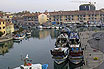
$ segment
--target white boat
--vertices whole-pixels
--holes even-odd
[[[25,35],[21,36],[14,36],[13,39],[16,40],[20,40],[25,38]]]
[[[47,29],[51,29],[51,26],[47,26]]]
[[[60,27],[56,26],[56,30],[59,30],[59,28]]]
[[[29,60],[28,53],[24,60],[24,65],[21,65],[18,67],[12,69],[47,69],[48,65],[49,64],[43,64],[45,65],[39,64],[33,64],[32,65],[31,60]]]
[[[43,26],[40,25],[36,28],[40,29],[43,29]]]
[[[31,35],[31,32],[27,32],[26,35]]]
[[[40,64],[32,64],[31,66],[26,66],[22,65],[19,67],[13,69],[42,69],[42,65]]]

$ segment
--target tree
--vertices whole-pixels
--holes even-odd
[[[0,31],[0,38],[3,34],[4,33]]]

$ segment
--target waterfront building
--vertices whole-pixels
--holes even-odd
[[[3,32],[4,35],[6,35],[6,21],[4,19],[0,19],[0,31]]]
[[[13,14],[11,13],[5,12],[1,12],[0,15],[1,20],[2,19],[6,19],[4,20],[6,21],[9,22],[7,21],[12,21]]]
[[[47,15],[42,13],[42,15],[41,13],[38,17],[38,20],[40,24],[44,24],[48,22],[48,16]]]
[[[49,22],[54,23],[58,23],[56,24],[63,23],[79,23],[83,22],[81,23],[86,22],[84,23],[91,22],[104,22],[104,11],[100,10],[94,10],[92,11],[59,11],[49,12],[50,17],[49,18]]]
[[[18,16],[13,17],[12,22],[13,22],[15,26],[23,27],[27,27],[36,26],[34,25],[38,24],[38,14],[36,13],[27,13],[29,14],[25,14],[21,16],[20,17],[18,13]]]
[[[29,25],[32,26],[38,23],[38,14],[36,13],[31,13],[29,14],[25,14],[23,17],[23,22],[25,25]]]

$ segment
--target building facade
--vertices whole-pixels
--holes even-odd
[[[5,36],[6,34],[6,21],[2,19],[0,19],[0,30]]]
[[[104,11],[100,10],[96,10],[94,11],[61,11],[53,12],[49,12],[50,16],[49,18],[49,22],[53,23],[54,22],[58,23],[56,24],[63,23],[74,23],[87,22],[104,22]]]
[[[31,25],[32,26],[38,23],[38,14],[32,13],[31,14],[27,14],[23,16],[23,23],[26,25]]]
[[[44,24],[48,22],[48,16],[47,15],[42,13],[42,15],[41,13],[38,17],[39,24]]]

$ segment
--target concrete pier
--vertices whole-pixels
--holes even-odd
[[[103,52],[100,51],[92,48],[91,47],[88,42],[88,40],[92,39],[92,37],[93,39],[92,34],[96,33],[93,31],[84,31],[86,32],[82,32],[78,33],[80,34],[81,44],[83,49],[84,47],[84,55],[85,65],[80,68],[85,69],[92,69],[98,67],[101,63],[102,65],[102,63],[104,60],[103,58],[104,56]],[[94,60],[95,57],[99,58],[96,60]]]

